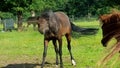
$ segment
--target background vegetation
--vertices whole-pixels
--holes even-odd
[[[29,16],[31,15],[29,14],[27,14],[27,16],[26,15],[26,13],[30,13],[32,9],[33,10],[37,12],[35,13],[39,13],[36,15],[39,15],[43,10],[48,9],[52,9],[54,11],[63,11],[67,13],[70,17],[74,16],[74,17],[78,18],[82,16],[82,17],[89,16],[98,16],[98,15],[111,12],[112,9],[116,9],[119,10],[120,8],[119,3],[120,5],[120,1],[118,0],[19,0],[21,1],[17,0],[2,0],[0,3],[0,8],[1,14],[0,12],[0,17],[3,17],[4,19],[4,16],[7,17],[4,15],[1,15],[2,11],[3,13],[6,12],[11,13],[15,16],[19,13],[17,12],[22,12],[23,14],[24,16],[25,14],[24,18]],[[10,14],[10,16],[8,15],[9,18],[12,15]]]

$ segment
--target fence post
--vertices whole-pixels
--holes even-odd
[[[9,31],[7,30],[12,31],[14,28],[14,20],[11,18],[5,18],[7,19],[3,19],[3,30],[5,31]]]

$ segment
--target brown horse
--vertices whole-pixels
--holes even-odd
[[[29,17],[27,20],[27,28],[30,27],[28,26],[32,24],[33,26],[34,31],[35,30],[37,23],[37,17]]]
[[[64,34],[67,40],[68,45],[67,46],[70,54],[71,60],[73,65],[77,65],[76,64],[72,55],[71,50],[71,43],[70,45],[71,41],[71,25],[68,17],[65,13],[61,12],[53,12],[49,10],[50,11],[46,11],[42,13],[42,14],[38,19],[38,29],[40,33],[44,34],[44,47],[43,58],[41,68],[43,68],[43,67],[45,63],[45,59],[47,52],[48,44],[50,40],[52,40],[56,54],[56,64],[57,66],[59,62],[58,61],[58,54],[59,52],[60,60],[60,68],[63,68],[62,53],[62,37]],[[58,41],[59,45],[59,49],[58,49],[56,41]]]
[[[111,14],[107,14],[100,16],[100,19],[102,26],[103,37],[101,41],[104,47],[105,46],[106,47],[108,42],[113,38],[115,38],[117,41],[113,48],[112,47],[112,51],[102,60],[100,64],[102,63],[102,64],[107,61],[115,54],[120,51],[120,13],[113,13]]]

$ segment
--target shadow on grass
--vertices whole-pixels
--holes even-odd
[[[8,64],[7,66],[1,67],[0,68],[40,68],[41,64],[32,64],[28,63],[24,63],[22,64]],[[45,66],[49,66],[48,67],[52,65],[51,63],[45,62]]]
[[[36,66],[40,66],[40,64],[32,64],[27,63],[23,64],[10,64],[4,67],[0,67],[3,68],[35,68]]]
[[[28,63],[25,63],[21,64],[8,64],[7,66],[1,67],[0,68],[40,68],[41,66],[41,64],[34,64]],[[47,68],[45,67],[50,68],[56,68],[56,67],[55,63],[53,63],[45,62],[45,63],[44,67]],[[72,66],[70,65],[63,65],[66,66]],[[57,66],[57,68],[58,68],[58,67]]]

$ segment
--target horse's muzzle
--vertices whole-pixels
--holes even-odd
[[[101,42],[104,47],[107,47],[106,40],[105,42],[102,38]]]

